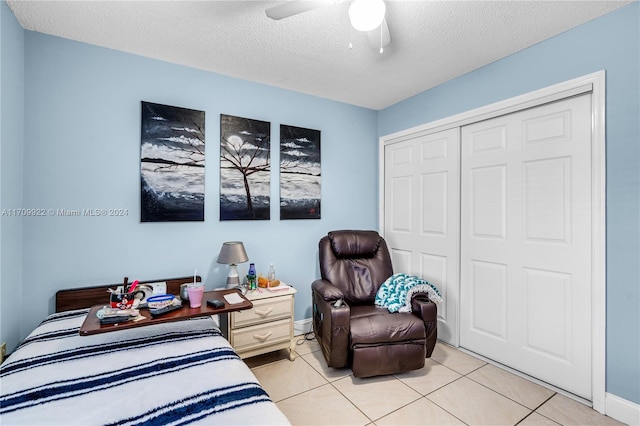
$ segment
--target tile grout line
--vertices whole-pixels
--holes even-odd
[[[373,420],[361,410],[359,406],[357,405],[342,392],[336,387],[334,386],[334,382],[330,382],[330,385],[343,397],[362,414],[365,418],[369,420],[369,423],[374,422],[376,422]],[[334,381],[336,382],[345,378],[346,377],[350,377],[350,375],[336,380]]]
[[[548,417],[537,412],[537,410],[550,401],[553,397],[557,395],[557,392],[555,392],[551,395],[536,407],[527,417],[528,417],[532,414],[535,413],[555,423],[560,424],[562,423],[560,423],[555,420]]]
[[[351,374],[332,381],[327,381],[330,385],[366,418],[371,422],[375,423],[377,421],[423,398],[438,407],[462,423],[468,425],[464,421],[456,416],[427,397],[428,394],[424,395],[404,382],[394,375],[391,375],[394,379],[399,381],[410,389],[416,392],[421,396],[384,415],[377,419],[372,419],[365,413],[346,395],[337,388],[333,383],[351,376]],[[430,394],[466,376],[466,375],[459,372],[433,359],[433,361],[453,372],[461,376],[452,381],[428,393]],[[469,372],[468,374],[484,366],[483,365]],[[307,361],[303,358],[304,361],[316,371]],[[316,352],[319,350],[308,352],[311,353]],[[299,394],[305,393],[303,391]],[[327,379],[323,375],[323,378]]]
[[[552,391],[553,393],[541,403],[533,409],[532,409],[492,388],[468,376],[473,373],[489,365],[494,365],[479,358],[472,356],[474,355],[466,354],[478,360],[484,362],[484,364],[462,375],[461,377],[466,377],[470,380],[499,395],[523,407],[529,411],[529,413],[519,421],[515,424],[519,424],[525,419],[535,412],[540,415],[556,423],[556,421],[545,416],[544,416],[536,411],[538,409],[551,399],[558,392]],[[455,380],[439,388],[439,390],[454,382]],[[535,384],[537,384],[530,381],[525,378],[522,379]],[[448,368],[447,366],[434,360],[436,362]],[[459,374],[463,374],[459,372],[450,368],[452,370]]]
[[[462,373],[445,364],[430,357],[433,362],[461,376],[435,389],[424,395],[404,382],[399,378],[394,375],[390,375],[396,380],[398,380],[422,396],[376,419],[379,420],[423,398],[424,398],[458,420],[463,421],[452,413],[437,404],[427,396],[457,381],[462,377],[466,377],[470,380],[495,394],[503,397],[528,411],[528,414],[518,421],[516,425],[520,424],[535,413],[556,424],[562,424],[553,419],[541,414],[537,411],[559,393],[550,389],[553,393],[532,409],[514,399],[491,387],[480,382],[469,376],[473,373],[487,366],[492,364],[463,351],[462,353],[470,356],[475,359],[484,363],[468,372]],[[313,370],[317,372],[324,378],[327,383],[315,387],[283,399],[284,401],[292,397],[329,384],[367,419],[374,424],[376,420],[371,419],[350,399],[335,386],[334,383],[345,378],[352,376],[352,374],[341,377],[331,380],[311,365],[303,356],[322,351],[318,349],[313,350],[309,347],[309,351],[303,354],[297,353],[297,356],[303,359]],[[457,348],[451,348],[457,351]]]
[[[434,401],[428,398],[428,395],[440,389],[442,389],[459,380],[464,377],[492,392],[507,399],[515,403],[529,411],[529,413],[517,422],[516,425],[520,423],[525,419],[531,415],[535,411],[529,408],[507,396],[475,380],[471,377],[467,377],[471,374],[481,369],[490,364],[486,362],[479,366],[466,373],[462,373],[451,368],[446,365],[435,360],[433,361],[458,374],[461,376],[454,380],[434,390],[428,394],[423,396],[436,405],[459,420],[463,421],[451,413],[443,407],[438,404]]]
[[[552,396],[548,398],[541,404],[537,408],[533,409],[528,407],[508,396],[503,394],[500,392],[478,381],[473,379],[472,377],[468,377],[468,375],[464,375],[464,377],[485,388],[486,389],[491,391],[517,404],[530,411],[530,412],[525,418],[533,412],[543,404],[550,398],[555,395],[555,391]],[[481,367],[467,374],[470,374],[485,366]],[[484,364],[487,365],[489,364]]]
[[[308,353],[302,354],[297,353],[297,357],[301,358],[306,364],[323,377],[326,383],[306,390],[290,396],[277,402],[284,401],[291,398],[319,388],[329,384],[368,420],[373,423],[400,410],[405,407],[423,398],[432,403],[453,417],[465,424],[466,423],[445,408],[428,398],[428,395],[457,381],[464,377],[492,392],[505,398],[521,406],[530,412],[516,423],[517,425],[536,411],[529,408],[501,393],[467,376],[490,364],[485,363],[464,374],[442,363],[432,359],[436,363],[459,375],[459,377],[448,383],[439,387],[424,395],[413,388],[394,375],[390,375],[395,379],[412,390],[416,392],[421,396],[391,411],[376,419],[372,419],[365,413],[346,395],[335,386],[334,383],[352,376],[350,375],[345,376],[332,381],[330,380],[312,366],[303,356],[316,352],[312,350]],[[536,409],[543,405],[554,395],[552,395],[535,408]]]
[[[429,393],[429,394],[423,396],[424,398],[452,416],[462,422],[463,424],[468,425],[468,424],[454,414],[452,413],[444,407],[440,405],[436,402],[428,398],[428,395],[429,395],[435,392],[436,390],[433,391]],[[438,390],[443,388],[459,380],[464,377],[466,376],[463,375],[459,375],[461,376],[452,381],[438,388]]]
[[[331,383],[323,374],[319,372],[300,354],[296,352],[298,358],[305,362],[310,368],[321,376],[327,383],[322,384],[318,386],[313,387],[289,396],[277,402],[281,402],[303,394],[313,390],[318,389]],[[312,351],[308,353],[312,353],[316,351]],[[287,361],[285,359],[281,361]],[[293,362],[292,360],[288,362]],[[308,354],[303,354],[306,355]]]
[[[373,419],[361,410],[359,406],[354,403],[351,399],[337,388],[334,383],[344,379],[353,376],[351,374],[329,382],[330,385],[364,416],[366,418],[371,422],[375,423],[377,421],[423,398],[425,397],[419,392],[400,380],[394,375],[389,375],[395,380],[397,380],[405,386],[417,393],[418,393],[419,397],[415,399],[406,404],[405,404],[398,408],[391,411],[376,419]]]

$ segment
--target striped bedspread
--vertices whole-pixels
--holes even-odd
[[[288,420],[270,399],[251,371],[237,355],[210,317],[206,317],[82,337],[77,334],[88,310],[53,313],[37,327],[0,367],[0,425],[24,424],[81,425],[191,424],[228,425],[289,424]]]

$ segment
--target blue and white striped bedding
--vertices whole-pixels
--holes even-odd
[[[78,332],[88,310],[81,310],[52,314],[36,328],[0,367],[0,425],[24,424],[83,425],[190,424],[227,425],[290,424],[285,416],[270,399],[251,371],[237,355],[210,317],[205,317],[81,337]]]

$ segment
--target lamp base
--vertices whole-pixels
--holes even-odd
[[[229,275],[228,273],[226,284],[226,288],[229,289],[238,288],[242,285],[240,285],[240,281],[237,269],[237,265],[233,264],[230,264]]]

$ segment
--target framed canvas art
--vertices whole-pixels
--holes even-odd
[[[321,219],[321,182],[320,131],[285,125],[280,125],[280,219]]]
[[[221,114],[220,131],[220,220],[270,220],[270,123],[263,121]]]
[[[201,111],[152,103],[143,101],[141,120],[141,222],[196,221],[204,221],[205,133],[205,113]]]

